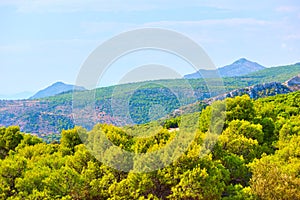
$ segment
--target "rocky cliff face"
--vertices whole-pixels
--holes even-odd
[[[295,91],[300,90],[300,73],[299,75],[292,78],[285,82],[284,85],[286,86],[293,91]]]
[[[273,96],[279,94],[284,94],[294,91],[282,83],[274,82],[270,82],[272,83],[268,83],[260,84],[244,88],[234,90],[230,92],[205,100],[204,101],[205,103],[210,104],[215,101],[218,100],[223,100],[223,99],[242,95],[247,94],[252,98],[255,99],[268,96]]]

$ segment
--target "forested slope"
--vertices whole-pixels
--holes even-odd
[[[82,113],[82,116],[88,119],[92,119],[98,123],[106,123],[121,126],[129,124],[142,124],[163,117],[181,107],[192,103],[234,90],[251,86],[255,84],[262,84],[275,81],[279,82],[283,82],[299,74],[300,70],[300,63],[294,65],[284,66],[264,69],[246,76],[227,78],[223,78],[224,87],[219,85],[208,90],[205,80],[201,79],[196,79],[186,80],[182,79],[170,80],[161,80],[126,84],[101,88],[91,91],[83,91],[81,96],[85,97],[87,93],[95,93],[95,107],[96,117],[92,112]],[[35,133],[41,135],[52,133],[59,133],[64,129],[74,128],[73,112],[72,108],[73,102],[73,95],[71,91],[66,93],[47,98],[32,100],[0,101],[0,126],[5,126],[18,125],[25,132]],[[129,115],[122,113],[116,116],[115,111],[121,109],[112,107],[112,102],[117,106],[121,102],[128,102]],[[156,112],[156,115],[149,114],[149,110],[151,110],[153,105],[157,106],[164,112]],[[95,123],[86,126],[86,128],[91,129]],[[271,88],[273,92],[272,95],[276,94],[276,88]],[[213,78],[210,82],[214,82]],[[218,84],[221,81],[217,80]]]
[[[200,113],[187,114],[183,125],[182,118],[170,119],[164,122],[153,122],[143,125],[139,125],[120,128],[109,125],[96,125],[90,132],[80,127],[69,130],[62,131],[62,137],[59,144],[46,144],[36,137],[20,132],[18,127],[0,128],[0,199],[300,199],[300,102],[300,91],[288,94],[253,100],[245,95],[241,97],[229,98],[223,101],[218,101],[207,107]],[[138,159],[128,166],[128,159],[114,150],[116,146],[131,153],[150,153],[167,147],[178,134],[195,134],[194,140],[190,144],[186,151],[169,165],[148,173],[134,173],[134,169],[144,169],[137,165]],[[101,132],[105,134],[113,144],[106,144],[106,151],[98,155],[101,160],[126,168],[127,172],[117,170],[98,161],[91,153],[100,152],[103,145],[99,139]],[[166,154],[159,158],[162,164],[170,155]],[[194,130],[186,127],[192,126],[195,121],[199,126]],[[83,145],[79,135],[87,142],[87,146]],[[220,137],[215,137],[218,130],[222,131]],[[173,131],[169,128],[181,128]],[[144,137],[135,137],[139,135]]]

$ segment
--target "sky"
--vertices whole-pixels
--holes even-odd
[[[190,0],[185,1],[177,0],[112,0],[108,1],[100,0],[37,0],[33,1],[11,0],[0,0],[0,97],[28,91],[33,93],[48,86],[57,81],[74,84],[83,64],[93,50],[104,42],[121,33],[135,29],[153,27],[177,31],[195,41],[201,46],[217,67],[229,64],[240,58],[244,57],[268,67],[290,64],[300,62],[300,0],[254,0],[250,1],[242,0]],[[192,73],[194,69],[173,56],[158,52],[145,51],[136,53],[118,61],[99,82],[104,86],[118,83],[126,72],[125,68],[130,71],[137,65],[148,65],[153,58],[156,63],[175,67],[181,75]]]

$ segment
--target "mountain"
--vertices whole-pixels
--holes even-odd
[[[74,90],[85,90],[85,88],[83,87],[71,85],[70,84],[66,84],[62,82],[57,82],[52,85],[44,89],[37,92],[36,94],[29,98],[30,99],[38,99],[47,97],[54,96],[58,94]]]
[[[231,77],[244,75],[261,70],[265,69],[265,67],[255,62],[250,61],[244,58],[242,58],[229,65],[225,66],[219,69],[219,71],[222,77]]]
[[[190,107],[189,105],[193,104],[197,106],[197,102],[202,102],[207,99],[217,96],[226,94],[231,92],[232,96],[245,93],[251,89],[253,98],[264,96],[273,95],[290,91],[280,84],[292,79],[300,73],[300,64],[267,68],[244,76],[234,77],[224,77],[223,81],[225,88],[218,86],[208,89],[205,80],[201,79],[183,79],[159,80],[136,83],[131,83],[76,92],[80,98],[77,107],[79,112],[79,116],[88,123],[83,126],[89,130],[97,123],[113,124],[118,126],[122,126],[130,124],[142,124],[159,119],[185,106],[187,112],[192,112],[197,111],[197,107]],[[59,133],[64,129],[69,129],[80,124],[74,122],[74,103],[73,99],[74,93],[70,92],[65,92],[57,95],[38,99],[16,100],[0,100],[0,127],[5,126],[18,125],[23,132],[40,134]],[[86,96],[92,93],[95,98],[92,107],[95,112],[90,112],[85,102]],[[258,85],[254,87],[249,87],[253,85]],[[270,83],[272,82],[281,82],[279,83]]]
[[[34,94],[32,93],[34,92],[21,92],[19,93],[6,95],[2,94],[0,95],[0,99],[11,100],[26,99],[27,99]]]
[[[250,61],[244,58],[241,58],[233,63],[217,69],[215,70],[206,70],[202,69],[195,73],[189,74],[184,76],[184,78],[188,79],[192,79],[201,78],[202,76],[206,78],[219,78],[215,76],[219,74],[222,77],[234,77],[239,76],[246,75],[253,72],[259,71],[265,69],[265,67],[255,62]]]

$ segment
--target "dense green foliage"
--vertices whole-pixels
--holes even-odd
[[[21,133],[18,127],[0,128],[0,199],[7,199],[241,199],[300,199],[300,91],[286,95],[282,95],[254,100],[245,95],[241,97],[230,98],[207,107],[200,113],[188,114],[184,120],[183,116],[168,120],[133,126],[127,126],[122,128],[103,124],[96,125],[90,132],[80,127],[69,130],[62,131],[62,136],[59,144],[46,144],[36,137],[28,134]],[[180,133],[190,134],[195,131],[195,137],[186,151],[169,165],[148,173],[134,173],[135,164],[126,166],[127,172],[116,170],[100,162],[95,158],[98,156],[115,164],[126,165],[129,158],[122,156],[112,148],[113,144],[128,152],[143,153],[153,152],[166,146]],[[98,133],[103,132],[112,144],[105,143]],[[200,123],[196,130],[187,128],[196,120]],[[219,129],[222,133],[215,142],[212,141]],[[95,152],[101,152],[96,157],[91,154],[87,147]],[[81,138],[84,142],[94,141],[91,146],[82,144]],[[225,117],[224,125],[219,121]],[[181,128],[175,131],[170,128]],[[211,152],[205,151],[211,147]],[[165,161],[163,156],[160,161]]]

